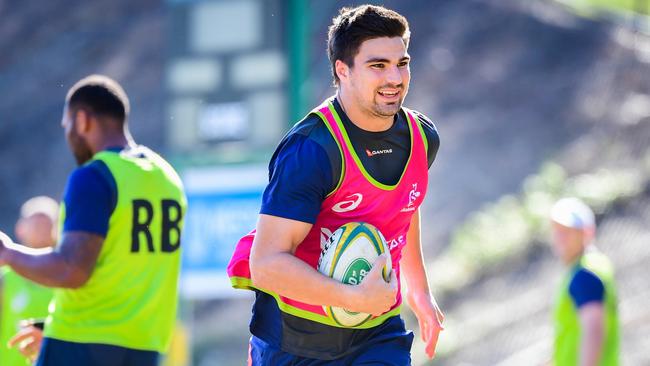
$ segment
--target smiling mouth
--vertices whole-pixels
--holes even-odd
[[[395,90],[397,91],[378,91],[378,94],[385,97],[391,98],[396,96],[399,94],[399,90]]]

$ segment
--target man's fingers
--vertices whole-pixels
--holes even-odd
[[[428,338],[427,337],[427,323],[422,321],[418,320],[420,328],[421,337],[422,341],[426,342]]]
[[[7,342],[9,347],[13,347],[23,341],[30,338],[34,337],[33,332],[30,328],[25,328],[21,330]]]
[[[442,328],[440,324],[433,324],[438,321],[435,319],[431,319],[431,321],[427,323],[427,339],[425,340],[426,346],[425,350],[429,358],[433,358],[435,355],[435,351],[439,337]]]
[[[436,319],[438,323],[439,328],[442,330],[444,330],[444,324],[443,326],[444,320],[445,318],[443,313],[437,308],[436,309]]]
[[[441,328],[443,328],[443,324],[445,317],[441,310],[436,306],[436,315],[439,325],[440,323]]]
[[[367,277],[377,278],[382,277],[382,270],[386,263],[386,255],[382,253],[375,261]]]
[[[398,283],[396,275],[394,270],[391,270],[388,280],[384,279],[385,281],[388,285],[394,296],[397,292],[398,288]]]
[[[25,356],[30,358],[36,354],[34,353],[37,353],[39,349],[39,345],[37,342],[31,341],[27,341],[29,342],[22,343],[20,347],[19,346],[19,351]]]
[[[10,347],[14,347],[18,344],[18,351],[25,356],[33,360],[34,360],[38,353],[40,349],[42,337],[42,333],[41,330],[32,326],[30,326],[20,330],[16,335],[9,340],[8,345]]]
[[[439,335],[439,331],[436,331],[432,332],[431,336],[426,343],[426,346],[425,351],[427,355],[429,358],[433,358],[435,355],[435,350],[437,343]]]

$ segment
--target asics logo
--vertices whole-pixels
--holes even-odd
[[[342,201],[336,204],[332,208],[332,210],[339,213],[351,211],[357,208],[361,202],[363,198],[362,194],[356,193],[346,197],[352,200],[348,200]]]

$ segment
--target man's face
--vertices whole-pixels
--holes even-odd
[[[410,77],[409,56],[404,42],[401,37],[383,37],[366,40],[362,43],[357,54],[354,58],[354,66],[349,69],[349,76],[344,86],[349,89],[348,93],[354,98],[363,112],[379,117],[392,117],[398,112],[408,91]]]
[[[38,213],[27,217],[21,218],[16,225],[16,232],[17,238],[20,243],[33,248],[40,248],[52,246],[55,244],[55,224],[48,216],[42,213]]]
[[[66,104],[64,108],[61,125],[64,130],[65,136],[71,151],[73,154],[78,164],[81,165],[92,158],[92,152],[85,138],[78,133],[77,126],[78,121],[74,120],[78,117],[73,115]],[[74,114],[84,113],[84,118],[88,118],[86,113],[82,111]]]
[[[584,249],[585,234],[583,229],[578,229],[565,226],[555,222],[552,222],[552,232],[553,252],[566,264],[570,264],[576,260],[580,256]]]

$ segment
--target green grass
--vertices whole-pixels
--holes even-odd
[[[606,11],[604,12],[625,13],[636,13],[646,15],[650,15],[650,5],[647,0],[555,0],[569,6],[581,14],[591,14]]]

